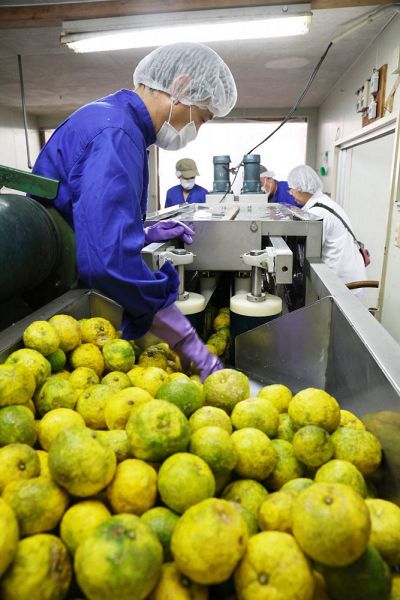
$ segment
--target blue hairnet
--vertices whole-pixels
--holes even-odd
[[[322,181],[314,170],[309,165],[301,165],[291,170],[288,176],[287,180],[289,188],[308,193],[313,194],[323,189]]]
[[[208,109],[213,115],[221,117],[227,115],[235,105],[237,98],[237,92],[235,82],[231,72],[228,67],[218,54],[205,45],[194,43],[177,43],[159,47],[146,56],[140,61],[133,74],[133,80],[135,88],[141,84],[153,89],[168,93],[172,99],[188,105],[194,105],[200,108]]]

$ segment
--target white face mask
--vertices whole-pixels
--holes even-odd
[[[192,119],[191,114],[191,105],[190,108],[190,121],[178,132],[169,122],[171,118],[173,103],[171,99],[171,106],[168,121],[165,121],[156,136],[156,143],[160,148],[173,151],[182,149],[190,142],[194,140],[197,136],[197,129],[195,123]]]
[[[194,187],[195,183],[195,178],[191,178],[193,179],[183,179],[181,180],[181,184],[182,188],[186,190],[190,190]]]

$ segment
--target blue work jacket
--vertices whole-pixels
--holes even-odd
[[[155,313],[175,301],[179,282],[176,269],[167,261],[159,271],[152,272],[142,260],[141,251],[144,244],[143,220],[146,214],[148,182],[149,182],[147,148],[155,142],[156,134],[149,112],[139,96],[131,90],[121,90],[82,107],[65,120],[55,131],[41,152],[33,168],[33,173],[60,180],[58,195],[53,202],[39,199],[43,204],[52,203],[74,230],[76,239],[76,259],[80,280],[86,286],[97,289],[123,306],[123,336],[128,339],[140,337],[150,328]]]
[[[268,199],[269,202],[280,203],[301,207],[302,205],[298,204],[295,200],[289,193],[289,187],[287,181],[277,181],[277,188],[275,193],[271,198],[271,195]]]
[[[181,185],[174,186],[168,190],[166,198],[165,207],[166,208],[176,205],[187,203],[205,203],[206,199],[205,197],[208,192],[204,187],[195,184],[189,193],[186,199],[184,198],[183,189]]]

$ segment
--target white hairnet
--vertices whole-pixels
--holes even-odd
[[[275,176],[275,172],[271,171],[264,167],[262,171],[260,165],[260,173],[259,177],[262,178],[274,178]]]
[[[317,174],[310,166],[306,165],[301,165],[291,170],[289,174],[287,179],[289,187],[296,190],[313,194],[320,190],[322,190],[323,186],[321,180]]]
[[[140,83],[150,88],[168,93],[172,99],[188,105],[192,104],[198,107],[207,109],[214,115],[221,117],[227,115],[235,105],[237,98],[237,90],[231,71],[217,53],[205,45],[193,43],[177,43],[159,47],[143,58],[134,71],[133,81],[136,88]]]

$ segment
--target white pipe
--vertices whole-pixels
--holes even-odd
[[[331,41],[334,44],[341,40],[349,34],[357,30],[363,26],[367,23],[373,21],[377,15],[389,8],[395,9],[400,14],[400,3],[395,3],[379,7],[376,9],[354,21],[352,25],[348,29],[341,33],[333,37]]]

